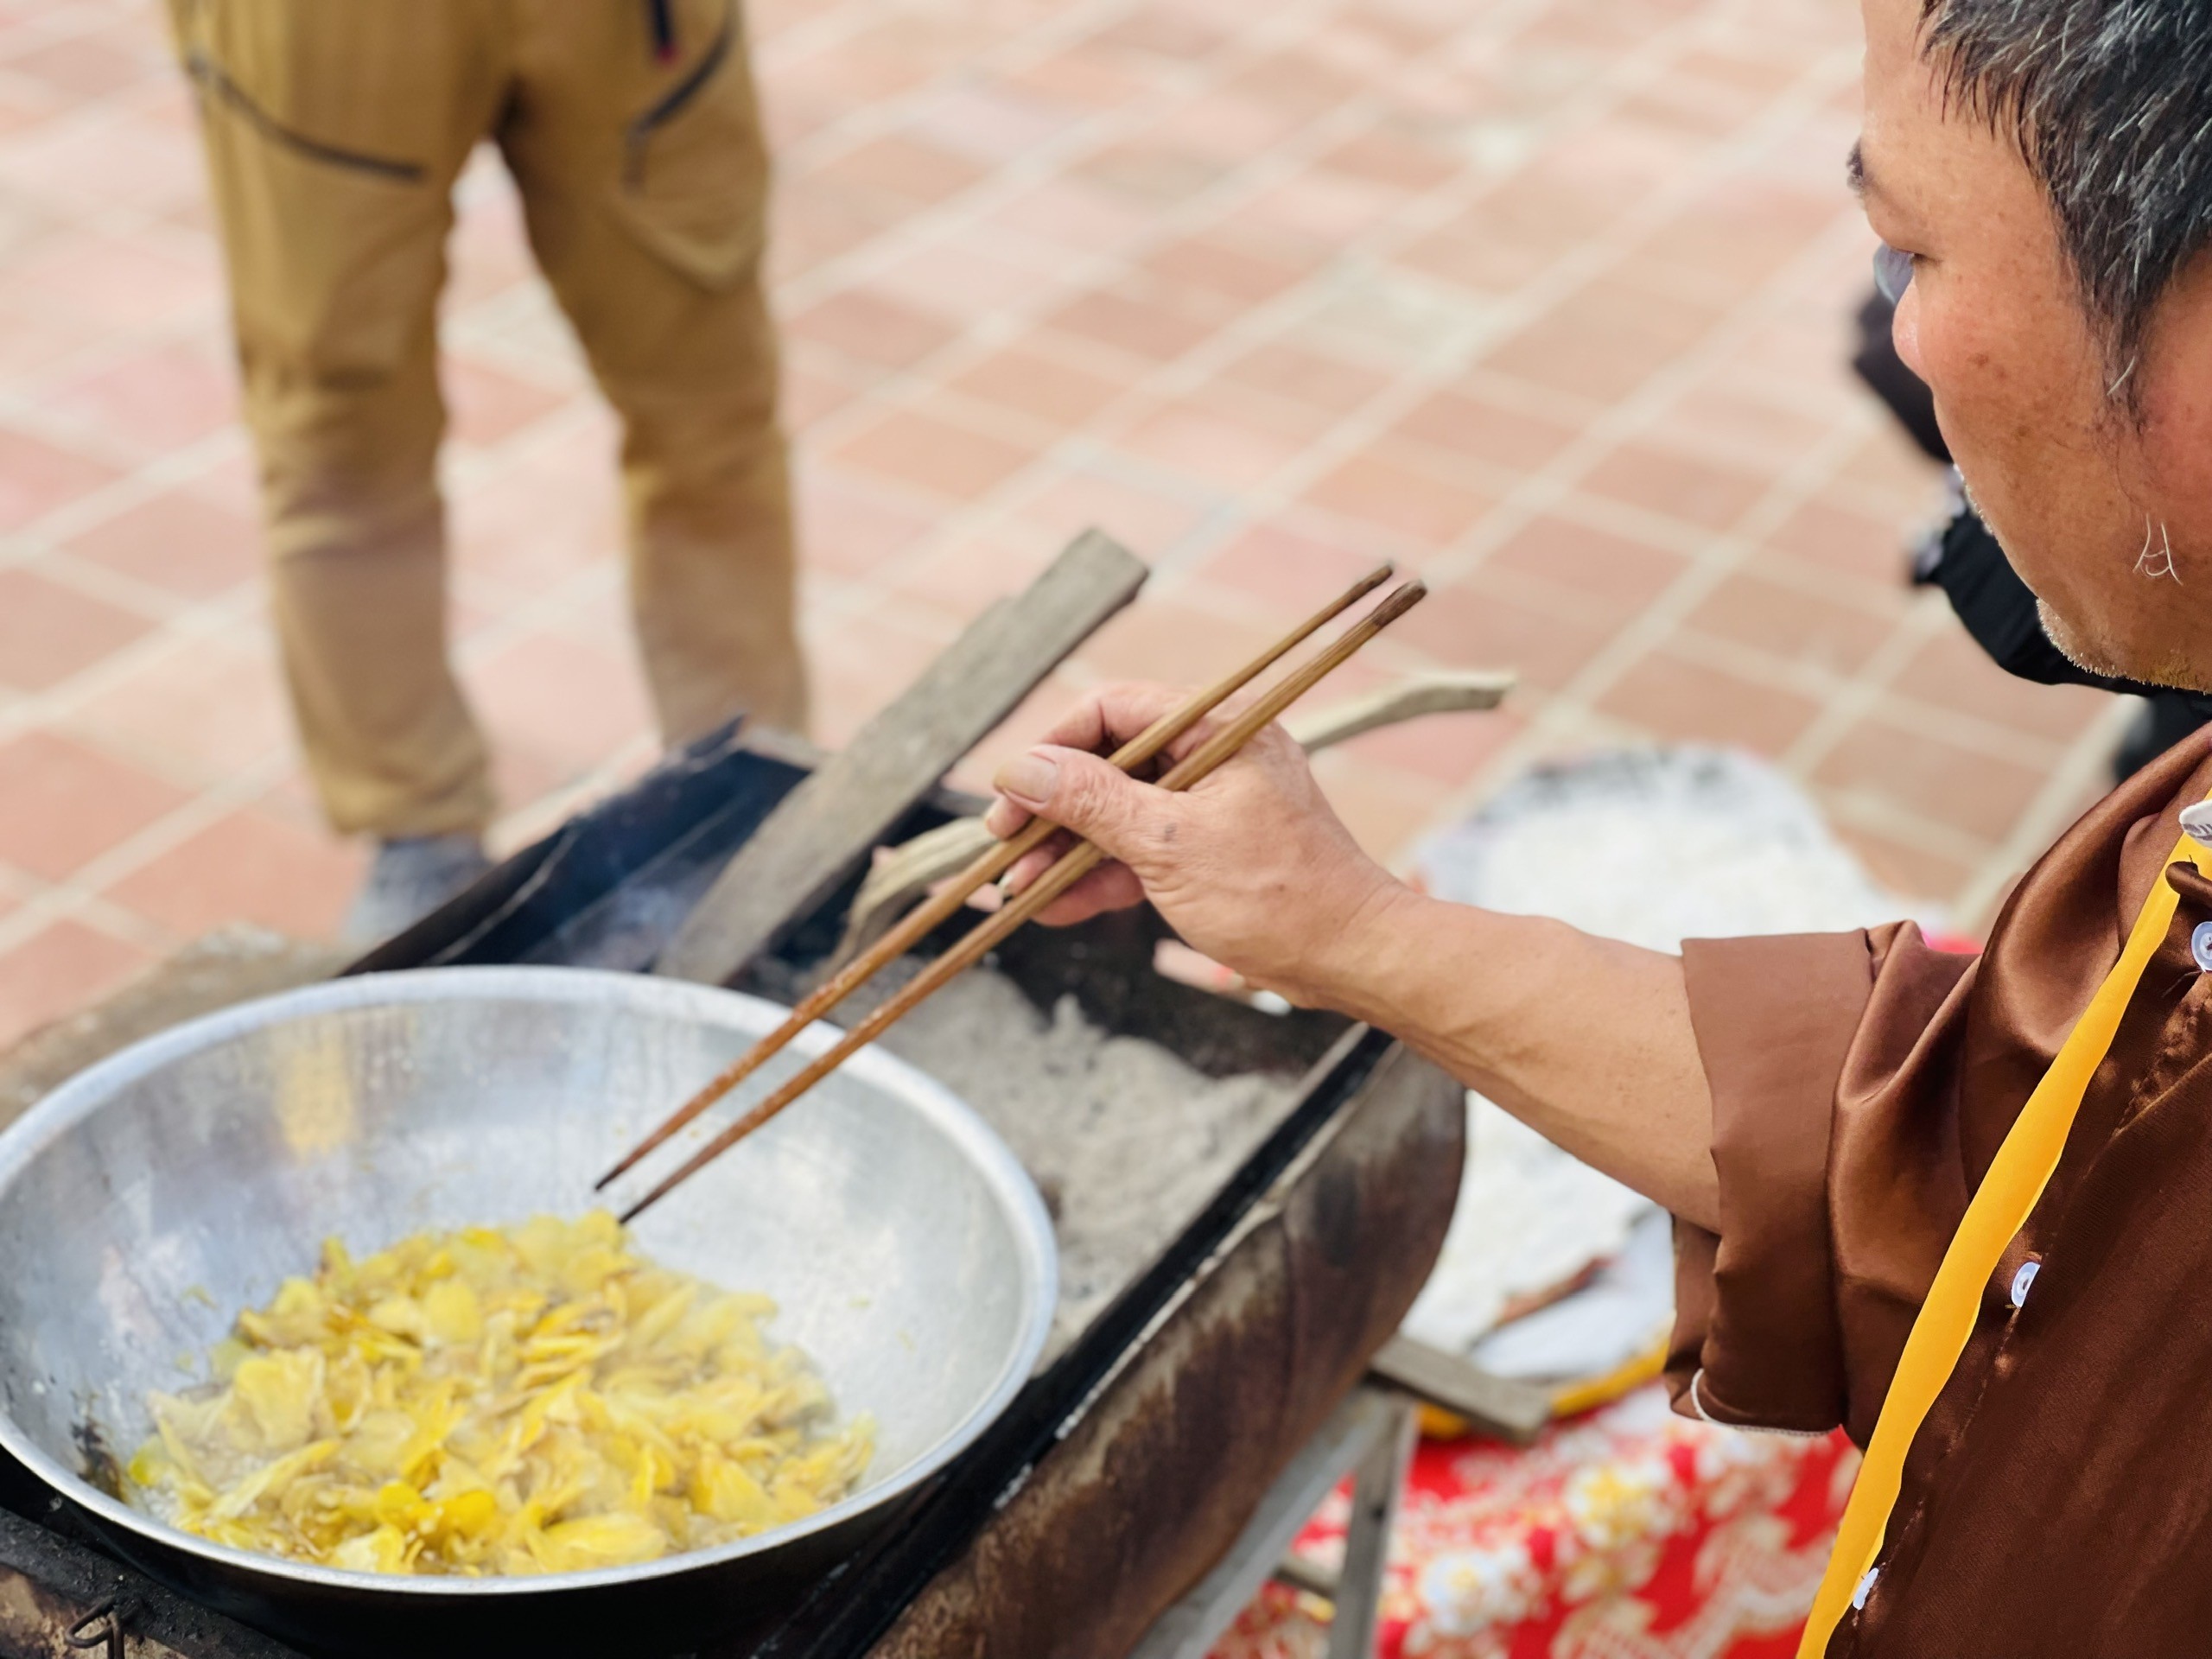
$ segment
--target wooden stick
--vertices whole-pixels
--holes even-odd
[[[1074,886],[1107,858],[1103,850],[1085,841],[1067,852],[1007,906],[988,918],[827,1050],[776,1090],[620,1215],[626,1224],[792,1103],[849,1058]],[[1425,585],[1416,578],[1393,591],[1376,610],[1303,666],[1289,675],[1169,771],[1156,786],[1172,791],[1186,791],[1215,771],[1294,702],[1427,595]]]
[[[1003,842],[995,842],[952,879],[947,887],[798,1004],[783,1023],[697,1092],[594,1184],[601,1191],[702,1113],[872,977],[958,911],[977,890],[1000,877],[1053,833],[1056,826],[1038,819]],[[1127,772],[1154,759],[1219,705],[1296,646],[1389,579],[1395,568],[1387,563],[1367,574],[1286,635],[1230,675],[1193,696],[1115,752],[1109,762]]]

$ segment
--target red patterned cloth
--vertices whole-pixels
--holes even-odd
[[[1524,1451],[1480,1440],[1421,1442],[1414,1459],[1393,1544],[1378,1659],[1790,1659],[1858,1464],[1857,1453],[1840,1434],[1812,1439],[1745,1433],[1675,1417],[1656,1383],[1581,1418],[1555,1426]],[[1325,1642],[1325,1608],[1272,1585],[1217,1646],[1212,1659],[1317,1659]],[[1319,1511],[1298,1544],[1300,1553],[1332,1567],[1340,1560],[1348,1502],[1341,1491]]]

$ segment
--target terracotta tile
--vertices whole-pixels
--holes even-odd
[[[1214,325],[1149,301],[1140,292],[1101,289],[1084,296],[1051,313],[1047,322],[1056,330],[1118,350],[1140,359],[1162,364],[1181,357],[1214,332]]]
[[[876,292],[855,289],[836,295],[799,314],[789,326],[797,336],[827,346],[858,360],[890,368],[909,368],[954,339],[955,332],[938,321]]]
[[[125,90],[144,80],[152,70],[144,55],[93,35],[62,38],[6,58],[3,67],[10,73],[26,75],[57,91],[79,99],[96,99]]]
[[[1593,465],[1580,480],[1580,487],[1593,494],[1710,530],[1725,530],[1733,525],[1760,499],[1772,482],[1771,478],[1695,459],[1680,452],[1643,443],[1624,443]]]
[[[1536,605],[1507,584],[1480,571],[1437,588],[1391,630],[1391,638],[1424,652],[1441,667],[1515,670],[1526,683],[1545,692],[1560,690],[1582,671],[1611,639],[1609,631],[1587,619]]]
[[[145,454],[157,454],[192,443],[233,421],[237,417],[238,397],[235,372],[225,361],[197,345],[168,343],[131,353],[87,376],[57,385],[41,397],[41,404],[62,418],[81,426],[103,442],[126,445]]]
[[[1093,36],[1094,42],[1116,53],[1161,59],[1179,66],[1202,57],[1224,42],[1224,32],[1197,15],[1162,6],[1139,6],[1132,9]]]
[[[838,459],[861,471],[955,501],[969,499],[1010,479],[1033,458],[1033,449],[985,431],[975,423],[953,416],[926,414],[918,409],[902,409],[886,416],[837,447]]]
[[[334,934],[364,870],[365,850],[249,807],[224,817],[111,886],[107,896],[181,936],[191,937],[225,925],[243,921],[300,938],[327,938]]]
[[[1673,296],[1658,296],[1616,282],[1600,281],[1574,295],[1484,355],[1485,367],[1543,387],[1607,404],[1623,398],[1709,331],[1719,314],[1712,308]]]
[[[995,601],[1019,591],[1048,566],[1061,550],[1061,543],[1044,534],[1015,526],[1004,526],[963,537],[922,557],[920,563],[899,573],[898,591],[963,625]]]
[[[531,633],[467,663],[462,677],[483,720],[500,741],[511,737],[578,773],[601,761],[631,738],[651,728],[652,718],[640,675],[632,664],[592,647],[547,633]]]
[[[1009,233],[986,240],[963,230],[908,253],[872,279],[883,296],[927,315],[969,327],[1033,309],[1059,286],[1057,265],[1065,262],[1057,251],[1018,241]]]
[[[1550,584],[1560,590],[1560,601],[1592,615],[1623,621],[1643,609],[1669,587],[1688,566],[1681,555],[1553,515],[1533,520],[1487,556],[1486,568]]]
[[[111,104],[96,121],[56,123],[20,136],[0,151],[0,181],[63,213],[86,200],[152,212],[198,197],[206,189],[203,163],[196,148],[162,122],[144,119]]]
[[[1499,710],[1461,712],[1425,717],[1365,734],[1343,746],[1343,753],[1362,761],[1455,788],[1471,782],[1520,731],[1522,723],[1508,702]],[[1326,710],[1332,700],[1346,700],[1347,693],[1336,686],[1333,676],[1328,687],[1318,688],[1308,701],[1316,711]]]
[[[1277,248],[1262,248],[1258,238],[1241,237],[1217,229],[1181,238],[1154,251],[1144,262],[1146,270],[1173,286],[1203,289],[1244,304],[1256,304],[1273,299],[1306,278],[1311,263],[1289,257]]]
[[[1082,118],[1082,111],[1058,101],[1030,97],[1004,85],[968,83],[948,87],[921,109],[911,123],[910,130],[923,140],[991,168],[1061,133]]]
[[[993,211],[982,225],[988,232],[1001,227],[1080,252],[1095,253],[1122,249],[1143,233],[1153,216],[1138,203],[1109,194],[1077,180],[1052,179],[1025,192]]]
[[[1843,676],[1855,673],[1889,635],[1893,623],[1864,611],[1751,575],[1738,574],[1725,580],[1687,619],[1686,627],[1757,649],[1777,658]]]
[[[30,692],[56,685],[144,635],[152,626],[142,617],[22,568],[0,569],[0,684]]]
[[[1239,419],[1209,408],[1194,397],[1172,401],[1140,419],[1115,440],[1122,450],[1144,457],[1175,473],[1230,492],[1253,488],[1281,470],[1304,447],[1303,442],[1265,430],[1251,419]]]
[[[448,405],[451,435],[464,445],[485,448],[500,442],[569,401],[569,394],[555,391],[478,360],[448,351],[440,359],[440,380]]]
[[[1264,614],[1282,616],[1287,622],[1309,612],[1376,568],[1376,561],[1338,544],[1306,536],[1280,524],[1267,523],[1248,527],[1192,571],[1193,582],[1236,595]]]
[[[797,470],[797,520],[806,567],[854,579],[867,578],[919,544],[935,525],[935,517],[888,499],[861,480],[844,474],[830,465],[803,462]]]
[[[0,860],[48,880],[60,880],[163,817],[189,799],[185,791],[126,762],[72,739],[35,730],[0,747],[0,799],[8,804],[0,817]]]
[[[1635,663],[1598,701],[1599,709],[1665,740],[1717,743],[1746,748],[1770,758],[1779,756],[1816,716],[1819,706],[1812,700],[1770,685],[1746,680],[1715,665],[1693,660],[1694,649],[1687,644],[1649,654]]]
[[[1901,909],[1913,900],[1951,904],[1979,872],[1977,868],[1945,853],[1892,836],[1847,820],[1833,823],[1834,832],[1862,860],[1869,874],[1879,886],[1899,899]]]
[[[152,963],[153,956],[143,949],[80,921],[67,919],[53,924],[0,956],[0,1049],[5,1049],[30,1031],[86,1007]]]
[[[1089,671],[1106,679],[1155,681],[1174,685],[1201,684],[1224,674],[1270,643],[1272,632],[1258,622],[1193,605],[1175,595],[1152,595],[1111,620],[1081,646],[1079,659]]]
[[[793,180],[791,188],[804,190],[819,182],[840,188],[874,203],[887,214],[944,201],[976,182],[985,171],[975,160],[918,137],[895,133],[875,138]]]
[[[1351,753],[1340,752],[1317,757],[1315,771],[1331,804],[1359,843],[1376,859],[1389,864],[1401,861],[1423,836],[1440,827],[1440,815],[1451,799],[1452,790],[1441,782],[1372,764]]]
[[[79,707],[69,717],[68,725],[123,753],[137,754],[181,774],[196,770],[212,785],[283,753],[292,738],[287,703],[271,645],[254,626],[232,635],[200,639],[129,674]]]
[[[1417,441],[1436,449],[1515,473],[1533,471],[1549,462],[1579,435],[1575,427],[1519,409],[1508,407],[1463,391],[1447,389],[1433,393],[1417,405],[1392,429],[1394,435]]]
[[[1107,147],[1077,165],[1075,176],[1109,194],[1160,208],[1179,205],[1218,183],[1229,169],[1211,157],[1151,137],[1141,137]]]
[[[1834,748],[1814,772],[1816,784],[1848,798],[1881,803],[1952,827],[1993,844],[2007,834],[2044,788],[2044,773],[1883,720],[1870,719],[1856,725]]]
[[[200,311],[213,321],[222,288],[214,246],[179,245],[173,238],[70,229],[44,240],[14,261],[0,283],[5,313],[35,321],[42,328],[73,321],[116,329],[156,327]]]
[[[1455,176],[1462,169],[1462,158],[1443,145],[1410,133],[1383,127],[1372,128],[1322,154],[1318,163],[1324,169],[1376,183],[1416,191],[1427,191]]]
[[[1776,395],[1766,395],[1765,377],[1724,369],[1681,392],[1654,416],[1646,430],[1681,448],[1700,448],[1740,464],[1756,463],[1780,471],[1800,461],[1827,437],[1832,420],[1817,416]]]
[[[1908,569],[1908,525],[1834,502],[1816,499],[1800,505],[1766,541],[1766,548],[1777,554],[1896,590],[1904,586]]]
[[[2109,696],[2084,686],[2043,686],[2016,677],[1997,666],[1961,629],[1946,629],[1932,637],[1890,683],[1891,692],[2062,743],[2076,738],[2111,709]]]
[[[1494,496],[1473,483],[1451,481],[1377,449],[1370,449],[1346,461],[1307,490],[1305,499],[1317,506],[1384,527],[1421,542],[1439,545],[1451,542],[1471,528],[1495,503]]]
[[[1082,425],[1128,391],[1128,380],[1097,373],[1034,344],[1016,344],[988,358],[947,382],[951,389],[1061,430]]]
[[[1395,253],[1394,261],[1412,270],[1484,296],[1504,295],[1521,289],[1562,257],[1570,243],[1566,236],[1530,236],[1525,233],[1480,234],[1446,226],[1416,239]]]
[[[953,635],[949,626],[942,631],[918,628],[881,613],[843,613],[833,619],[810,619],[804,634],[815,667],[814,737],[832,748],[842,746],[886,704],[902,693],[938,656]]]
[[[800,435],[849,405],[865,389],[816,357],[802,342],[793,342],[783,365],[780,411],[788,430]]]
[[[261,559],[258,527],[251,519],[177,489],[147,499],[82,532],[66,543],[68,553],[187,600],[210,599],[230,592],[259,572]]]
[[[1341,415],[1350,415],[1390,384],[1389,375],[1334,353],[1277,340],[1260,346],[1230,363],[1221,372],[1226,381]]]
[[[1016,517],[1056,550],[1086,529],[1096,528],[1122,541],[1147,563],[1157,563],[1169,557],[1202,524],[1209,509],[1202,498],[1106,473],[1092,466],[1077,466],[1053,476],[1020,504]]]
[[[16,531],[114,480],[118,474],[111,467],[25,433],[0,429],[0,533]]]

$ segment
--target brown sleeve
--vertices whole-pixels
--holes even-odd
[[[1721,1231],[1717,1236],[1682,1224],[1678,1229],[1677,1319],[1668,1371],[1678,1410],[1727,1422],[1810,1432],[1824,1432],[1843,1420],[1844,1385],[1827,1198],[1827,1154],[1838,1080],[1873,986],[1867,935],[1860,933],[1686,942],[1683,957],[1693,1024],[1713,1100],[1713,1156],[1720,1183]]]
[[[1904,1337],[1960,1205],[1956,1150],[1941,1134],[1970,958],[1935,950],[1906,923],[1865,933],[1688,942],[1683,960],[1693,1024],[1713,1102],[1713,1154],[1720,1187],[1720,1233],[1677,1224],[1677,1317],[1668,1369],[1677,1410],[1742,1425],[1817,1433],[1843,1424],[1862,1445],[1878,1414]]]

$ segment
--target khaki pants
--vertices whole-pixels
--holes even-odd
[[[172,0],[181,47],[196,86],[228,266],[247,417],[258,449],[283,660],[309,766],[334,825],[393,837],[481,828],[494,810],[485,747],[447,660],[443,512],[434,469],[445,417],[435,373],[435,320],[454,179],[480,138],[495,140],[520,188],[532,249],[581,339],[600,386],[622,418],[632,611],[664,736],[682,741],[742,709],[790,728],[804,723],[805,685],[796,641],[787,464],[776,414],[776,346],[760,284],[767,165],[736,0]]]

